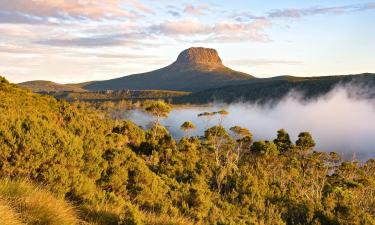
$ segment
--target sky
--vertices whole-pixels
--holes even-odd
[[[281,75],[314,76],[375,72],[375,1],[369,0],[243,0],[187,1],[163,0],[0,0],[0,74],[15,83],[32,80],[48,80],[61,83],[71,83],[115,78],[131,74],[150,71],[167,65],[173,62],[181,51],[190,47],[208,47],[217,49],[225,65],[234,69],[248,73],[258,77],[268,77]]]

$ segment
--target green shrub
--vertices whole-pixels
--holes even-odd
[[[120,218],[118,225],[143,225],[144,223],[142,214],[141,214],[137,208],[129,204],[125,206],[123,212],[121,213]]]

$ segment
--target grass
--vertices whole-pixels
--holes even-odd
[[[8,222],[3,225],[9,224],[10,225],[17,224],[54,225],[72,225],[81,223],[77,217],[75,209],[68,203],[62,199],[57,198],[48,192],[24,180],[14,181],[4,179],[0,181],[0,197],[2,200],[3,204],[1,204],[0,213],[5,213],[9,211]]]
[[[6,202],[2,200],[0,200],[0,225],[25,225],[21,221],[19,214],[13,210],[10,206],[8,206]]]
[[[124,207],[118,207],[109,205],[103,206],[92,206],[80,207],[79,211],[63,199],[56,197],[47,191],[25,180],[20,180],[0,179],[0,225],[90,225],[117,225],[123,219]],[[195,223],[183,217],[164,215],[158,215],[136,210],[136,214],[129,216],[137,218],[139,222],[129,222],[132,224],[157,225],[191,225]],[[126,218],[129,215],[125,214]]]
[[[90,225],[117,225],[119,221],[120,214],[122,213],[123,209],[122,207],[118,207],[108,205],[100,207],[87,207],[79,211],[83,214],[81,215],[84,220],[88,221]],[[192,225],[196,223],[183,217],[177,216],[158,215],[152,213],[144,212],[140,211],[139,215],[144,225]]]

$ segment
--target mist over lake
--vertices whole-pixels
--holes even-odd
[[[184,121],[192,121],[198,128],[190,134],[195,135],[203,135],[204,130],[208,127],[220,123],[219,118],[215,117],[209,121],[205,121],[201,118],[197,117],[198,114],[207,111],[211,112],[223,109],[228,111],[229,115],[225,117],[222,123],[227,128],[237,125],[247,128],[253,133],[255,141],[264,139],[273,140],[276,136],[276,131],[282,128],[286,129],[294,142],[297,138],[299,133],[303,131],[309,131],[316,141],[317,145],[315,149],[321,151],[334,151],[342,153],[346,157],[351,157],[354,152],[359,159],[364,159],[375,156],[375,101],[364,98],[353,97],[352,92],[346,88],[337,88],[323,97],[312,101],[306,102],[301,100],[298,94],[292,93],[277,103],[264,105],[240,103],[230,104],[215,103],[209,106],[197,106],[176,108],[172,110],[168,118],[164,119],[162,122],[169,130],[175,138],[179,138],[184,134],[179,128]],[[123,112],[123,118],[129,119],[146,128],[153,118],[139,110],[132,110]]]

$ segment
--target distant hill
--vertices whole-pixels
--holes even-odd
[[[366,73],[368,74],[332,76],[312,77],[302,77],[284,76],[269,78],[252,80],[240,85],[233,85],[205,90],[173,99],[177,103],[184,103],[203,104],[216,101],[229,103],[236,102],[255,102],[262,103],[280,100],[293,90],[300,93],[302,98],[306,100],[312,99],[326,94],[339,85],[348,86],[357,86],[362,87],[358,90],[353,90],[353,97],[370,98],[375,98],[375,74]]]
[[[375,74],[366,74],[334,76],[308,77],[281,76],[269,78],[257,78],[245,73],[239,72],[226,67],[219,56],[218,52],[214,49],[198,47],[192,47],[181,52],[174,63],[160,69],[145,73],[131,75],[109,80],[99,81],[93,81],[77,84],[59,84],[48,81],[31,81],[18,84],[35,92],[42,92],[51,94],[58,98],[64,98],[70,100],[96,101],[130,99],[153,99],[158,98],[169,99],[173,98],[175,103],[185,103],[202,104],[214,101],[231,102],[243,101],[252,102],[267,102],[271,100],[279,100],[291,91],[298,91],[307,99],[326,94],[339,84],[346,84],[352,82],[356,82],[375,90]],[[375,94],[373,93],[367,97],[375,98]]]
[[[53,96],[60,99],[65,99],[69,101],[75,101],[77,100],[84,101],[96,102],[105,101],[133,100],[154,99],[161,99],[168,100],[173,98],[190,94],[190,92],[173,91],[161,90],[119,90],[117,91],[109,91],[75,92],[60,92],[52,93]]]
[[[85,92],[85,90],[77,85],[73,84],[60,84],[49,81],[37,80],[33,81],[30,81],[17,84],[22,87],[25,87],[32,90],[34,92]]]
[[[191,92],[220,87],[233,84],[237,84],[242,81],[254,79],[254,77],[245,73],[235,71],[223,65],[222,61],[215,49],[201,48],[189,48],[180,53],[176,61],[169,66],[150,72],[126,76],[111,80],[92,82],[82,87],[88,90],[121,90],[125,89],[138,90],[165,90],[186,91]]]

